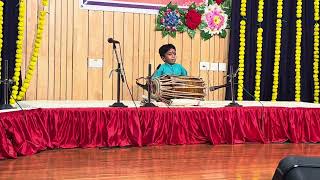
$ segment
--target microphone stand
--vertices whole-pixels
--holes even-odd
[[[113,42],[113,51],[115,52],[117,61],[117,69],[114,70],[117,72],[117,101],[113,104],[109,106],[112,107],[129,107],[125,105],[121,102],[120,101],[120,77],[123,83],[124,81],[124,80],[121,70],[121,64],[117,54],[115,42]]]
[[[243,105],[238,104],[235,100],[234,86],[235,82],[234,84],[234,79],[236,76],[237,72],[235,73],[233,73],[233,68],[231,64],[230,66],[230,70],[228,71],[230,71],[228,76],[230,77],[230,82],[227,83],[223,85],[215,86],[210,87],[209,90],[212,91],[225,87],[227,87],[231,86],[231,103],[230,103],[224,107],[240,107]]]
[[[3,95],[4,99],[3,100],[3,104],[0,105],[0,110],[7,109],[12,109],[14,108],[10,105],[9,100],[9,95],[10,81],[8,77],[8,60],[5,60],[4,63],[4,75],[2,79],[1,78],[0,82],[3,83]],[[1,63],[0,65],[1,67]]]
[[[230,81],[231,89],[231,101],[232,99],[231,103],[230,103],[225,107],[240,107],[243,105],[241,105],[236,102],[235,101],[234,85],[234,81],[235,75],[233,72],[233,67],[234,66],[230,65],[230,79],[231,83]]]
[[[151,71],[151,64],[148,64],[148,78],[147,76],[148,84],[148,89],[147,87],[148,93],[148,99],[147,103],[146,103],[142,106],[140,107],[158,107],[152,103],[151,102],[151,88],[152,90],[151,85],[152,87],[151,78],[152,80]]]

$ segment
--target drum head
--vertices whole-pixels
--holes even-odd
[[[161,96],[160,95],[160,90],[161,86],[160,81],[157,77],[156,79],[152,80],[151,85],[151,92],[152,96],[157,97]]]

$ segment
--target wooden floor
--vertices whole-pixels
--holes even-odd
[[[244,145],[197,145],[175,146],[159,146],[138,148],[134,147],[130,148],[94,149],[70,149],[48,150],[31,156],[19,157],[18,159],[0,160],[0,179],[37,179],[41,178],[46,179],[131,179],[194,179],[249,179],[271,179],[280,159],[288,155],[320,156],[320,144],[246,144]]]

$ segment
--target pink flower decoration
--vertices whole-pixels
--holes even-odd
[[[211,34],[211,35],[218,34],[224,29],[227,27],[227,23],[228,17],[226,13],[222,10],[220,6],[215,3],[214,5],[211,5],[207,7],[203,16],[202,15],[202,19],[207,25],[207,27],[203,29],[202,30]]]

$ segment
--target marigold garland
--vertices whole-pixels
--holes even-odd
[[[0,54],[1,55],[3,45],[3,8],[4,4],[3,1],[0,1]],[[2,80],[1,71],[1,66],[2,60],[1,56],[0,57],[0,80],[1,80]],[[1,85],[1,81],[0,82]]]
[[[241,0],[240,11],[240,15],[243,17],[247,16],[246,15],[246,6],[247,0]]]
[[[319,12],[320,6],[319,8],[319,3],[320,1],[318,0],[314,0],[314,19],[315,21],[319,21],[319,16],[320,16]]]
[[[16,44],[16,58],[14,72],[13,80],[14,84],[12,87],[12,92],[10,100],[10,104],[14,104],[14,101],[17,97],[18,92],[21,67],[23,54],[23,50],[24,34],[24,29],[25,11],[25,1],[23,0],[21,0],[19,4],[19,8],[18,25],[18,34]]]
[[[295,101],[298,101],[298,103],[301,99],[301,49],[302,31],[302,18],[301,20],[302,14],[302,0],[297,0],[296,17],[297,17],[296,22],[296,38],[295,57]]]
[[[281,53],[281,42],[282,24],[282,14],[283,4],[283,0],[278,0],[277,3],[277,12],[276,31],[276,35],[275,52],[274,63],[273,78],[272,97],[272,101],[277,101],[279,82],[279,69]]]
[[[264,0],[259,0],[258,3],[258,16],[257,20],[260,25],[258,26],[260,26],[257,31],[257,42],[256,61],[256,66],[255,85],[255,90],[254,94],[255,100],[259,101],[260,99],[260,90],[261,78],[262,62],[262,58],[263,40],[263,27],[262,29],[261,24],[263,21],[263,16],[264,4]]]
[[[244,70],[245,50],[245,45],[246,21],[244,20],[246,15],[246,5],[247,1],[245,0],[241,0],[240,13],[241,17],[242,15],[242,19],[240,22],[240,37],[239,56],[239,64],[238,81],[237,100],[242,101],[243,99],[244,80]]]
[[[315,22],[314,29],[314,54],[313,52],[314,60],[313,66],[314,74],[314,101],[315,103],[319,103],[319,94],[320,90],[319,81],[319,14],[319,0],[314,0],[314,18]]]
[[[24,15],[25,9],[24,0],[20,1],[19,14],[18,34],[17,47],[16,61],[15,72],[13,79],[15,83],[15,84],[12,88],[12,95],[10,99],[10,104],[14,104],[16,99],[17,100],[22,100],[30,84],[30,82],[34,73],[35,66],[37,62],[40,47],[42,38],[42,34],[44,29],[45,21],[45,17],[47,13],[44,9],[39,12],[37,30],[32,53],[29,64],[28,69],[26,73],[25,79],[19,91],[18,87],[19,83],[20,73],[20,69],[22,61],[22,44],[23,40],[24,24]],[[48,5],[48,0],[42,0],[42,4],[44,7]]]

